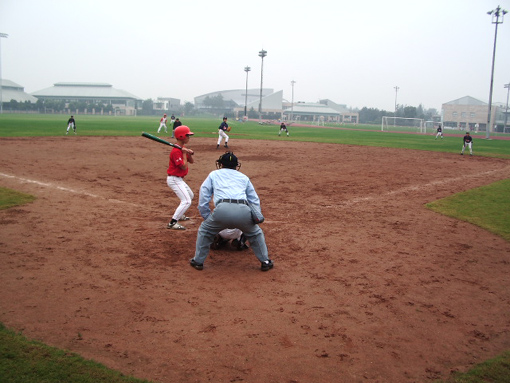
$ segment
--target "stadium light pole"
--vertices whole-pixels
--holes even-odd
[[[259,122],[263,121],[262,120],[262,100],[263,80],[263,65],[264,57],[267,56],[267,51],[263,50],[259,51],[259,57],[261,57],[261,82],[260,91],[259,110]]]
[[[8,34],[4,33],[0,33],[0,114],[4,113],[3,112],[3,108],[2,89],[2,84],[1,67],[1,39],[3,38],[7,38],[8,36]]]
[[[510,83],[504,85],[504,88],[508,89],[507,94],[506,106],[505,113],[505,121],[503,129],[503,132],[505,132],[507,123],[508,115],[508,106],[509,102],[510,88]]]
[[[244,117],[247,118],[247,101],[248,83],[248,72],[252,70],[251,69],[249,66],[246,66],[244,69],[244,70],[246,73],[246,85],[245,100],[244,113]]]
[[[394,87],[395,91],[395,118],[397,114],[397,98],[399,87],[397,86]]]
[[[293,119],[293,115],[294,99],[294,84],[297,82],[293,80],[291,82],[292,88],[292,92],[291,109],[291,113],[290,120],[292,123]]]
[[[486,131],[486,139],[489,139],[490,135],[490,129],[492,128],[491,123],[492,96],[493,94],[493,84],[494,72],[495,60],[496,46],[498,25],[503,23],[503,18],[507,11],[503,9],[499,6],[495,9],[486,13],[492,16],[492,24],[495,24],[495,31],[493,51],[491,75],[490,86],[489,103],[488,108],[488,115]]]

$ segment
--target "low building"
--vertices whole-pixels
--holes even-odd
[[[359,121],[359,113],[350,111],[345,105],[338,104],[326,99],[324,100],[320,100],[319,103],[310,103],[298,102],[284,110],[283,114],[285,120],[294,121],[307,122],[320,125],[326,123],[348,123],[357,124]]]
[[[461,98],[442,104],[442,117],[444,128],[452,128],[461,130],[478,131],[486,131],[488,119],[488,103],[481,101],[470,96],[466,96]],[[504,104],[494,103],[491,109],[491,119],[493,128],[488,131],[508,132],[509,129],[504,130],[505,118],[505,108]]]
[[[100,114],[102,113],[102,106],[111,106],[114,114],[119,115],[136,115],[138,109],[141,109],[142,103],[142,99],[134,95],[123,90],[115,89],[111,84],[103,83],[75,83],[61,82],[56,84],[52,87],[37,91],[31,94],[38,99],[45,100],[62,101],[66,103],[66,107],[70,107],[72,103],[84,102],[89,105],[97,105],[101,110],[94,110],[93,113]],[[76,110],[71,110],[68,112],[78,114]]]
[[[10,80],[2,79],[1,82],[1,100],[3,104],[8,103],[14,100],[19,103],[23,103],[27,102],[36,103],[38,99],[24,91],[24,87]]]
[[[233,114],[236,118],[244,115],[245,103],[247,111],[254,110],[258,115],[261,93],[260,89],[235,89],[233,90],[225,90],[208,93],[194,98],[195,104],[195,110],[198,110],[215,114]],[[281,117],[282,111],[282,99],[283,91],[276,92],[272,89],[268,88],[262,88],[262,110],[263,114],[276,114]]]
[[[176,113],[179,110],[180,106],[180,99],[173,98],[167,97],[158,97],[153,103],[153,110],[157,111],[162,112]]]

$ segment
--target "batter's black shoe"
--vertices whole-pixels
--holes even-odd
[[[199,270],[203,270],[203,264],[198,263],[193,259],[190,260],[190,265],[196,269]]]
[[[261,262],[261,271],[267,271],[273,268],[273,264],[272,260],[269,260],[265,262]]]
[[[219,145],[217,145],[216,148],[217,150],[219,147]]]
[[[223,146],[226,148],[228,148],[228,145],[226,144]]]

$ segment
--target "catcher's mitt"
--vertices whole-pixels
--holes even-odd
[[[231,127],[230,126],[227,128],[227,132],[230,132],[231,131]]]

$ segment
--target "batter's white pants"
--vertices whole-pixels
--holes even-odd
[[[469,143],[466,143],[463,145],[461,153],[464,153],[465,148],[468,147],[471,155],[473,153],[472,150],[472,142]]]
[[[167,184],[175,193],[181,201],[174,214],[172,219],[178,220],[183,217],[185,213],[191,205],[194,195],[192,191],[183,179],[182,177],[171,176],[167,176]]]
[[[225,140],[225,144],[227,144],[229,139],[229,136],[223,130],[219,129],[219,136],[218,140],[217,145],[220,145],[222,141],[223,137]]]
[[[243,232],[239,229],[231,229],[227,228],[222,230],[218,233],[223,239],[233,240],[234,239],[238,239],[241,237],[242,233]]]

